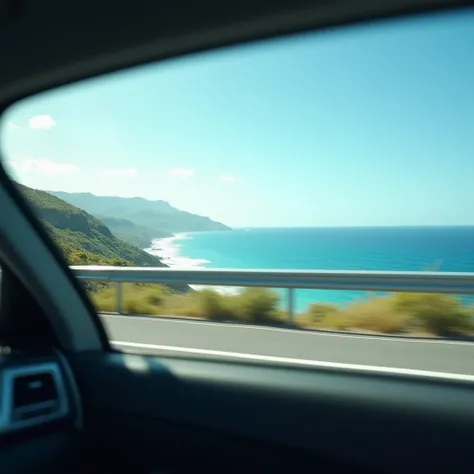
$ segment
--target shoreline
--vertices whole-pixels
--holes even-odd
[[[196,269],[203,268],[203,266],[211,263],[211,261],[204,259],[185,257],[180,254],[181,247],[174,242],[178,240],[187,240],[192,235],[198,232],[191,232],[187,233],[178,233],[174,234],[170,237],[154,239],[151,247],[143,250],[152,255],[157,257],[166,265],[170,268],[179,269]],[[238,289],[233,287],[192,285],[188,286],[197,291],[201,291],[207,289],[211,289],[223,295],[233,295],[237,293]]]
[[[171,268],[182,269],[190,269],[199,268],[206,264],[211,263],[209,260],[203,259],[194,259],[180,255],[180,246],[176,245],[175,241],[189,239],[193,233],[176,233],[169,237],[153,239],[150,247],[143,250],[148,253],[159,258],[164,264]]]

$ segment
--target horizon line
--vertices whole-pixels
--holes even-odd
[[[396,227],[400,228],[415,228],[438,227],[474,227],[474,223],[470,224],[389,224],[385,225],[375,224],[335,225],[284,225],[276,226],[272,225],[264,226],[228,226],[233,230],[260,229],[283,229],[294,228],[303,229],[326,228],[392,228]]]

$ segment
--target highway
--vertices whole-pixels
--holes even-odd
[[[366,336],[351,334],[343,334],[228,324],[167,318],[109,315],[101,315],[110,339],[117,348],[136,352],[162,354],[226,357],[268,362],[290,361],[307,365],[322,366],[361,367],[387,369],[402,369],[406,371],[426,371],[439,373],[471,375],[474,382],[474,343],[455,341],[394,338],[387,336]]]

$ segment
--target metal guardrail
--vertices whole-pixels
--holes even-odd
[[[454,272],[409,272],[357,271],[251,270],[207,269],[182,270],[167,268],[134,267],[76,266],[71,266],[78,279],[115,282],[117,287],[116,302],[117,312],[122,312],[122,283],[130,282],[170,284],[189,284],[209,286],[256,287],[279,288],[288,290],[288,319],[291,324],[294,314],[294,289],[356,290],[363,291],[474,294],[474,273]]]

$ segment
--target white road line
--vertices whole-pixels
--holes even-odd
[[[174,352],[192,354],[207,355],[263,362],[272,362],[282,364],[289,364],[319,368],[325,368],[349,370],[360,371],[374,373],[405,375],[432,378],[448,380],[474,382],[474,375],[469,375],[439,372],[423,370],[362,365],[321,361],[283,357],[260,355],[211,350],[162,345],[147,344],[122,341],[110,341],[112,345],[145,349],[155,349]]]
[[[215,323],[202,320],[197,321],[176,319],[172,317],[152,317],[101,314],[101,318],[143,320],[155,322],[191,324],[224,328],[249,329],[263,331],[294,333],[308,336],[349,338],[352,339],[362,339],[386,341],[394,342],[411,343],[441,344],[456,345],[462,345],[474,347],[474,343],[470,342],[449,340],[433,339],[427,339],[412,337],[392,337],[373,335],[353,334],[335,333],[312,331],[301,329],[290,329],[258,326],[249,324]]]

